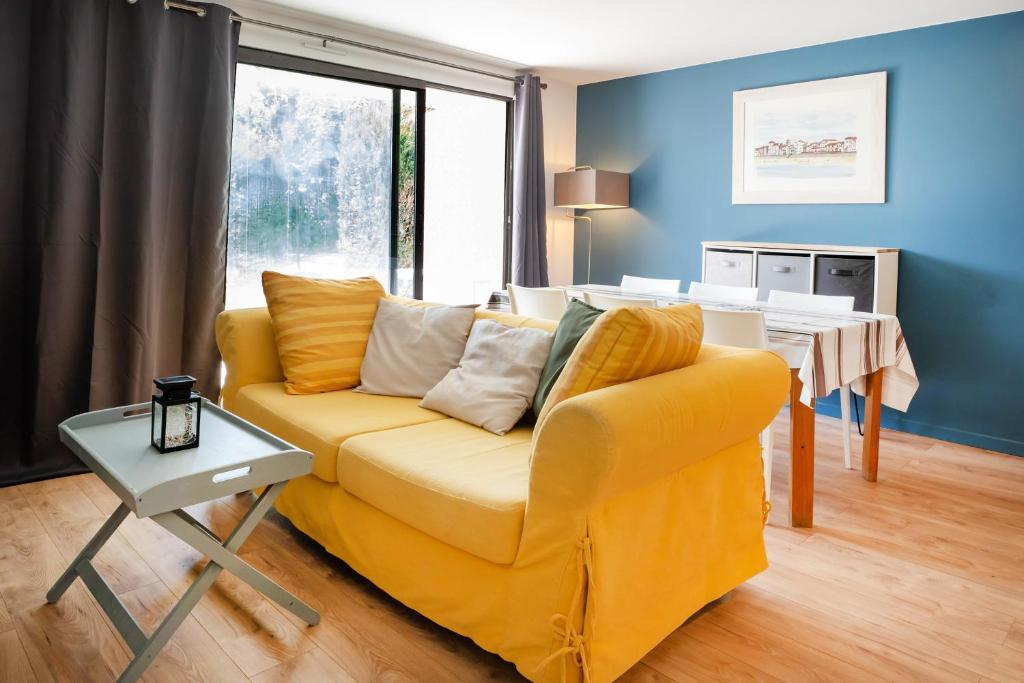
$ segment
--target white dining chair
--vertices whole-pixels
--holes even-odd
[[[799,293],[777,290],[770,290],[768,299],[768,303],[772,306],[782,308],[789,308],[797,310],[841,313],[853,311],[855,300],[853,296],[836,296]]]
[[[620,283],[620,290],[627,292],[672,293],[674,294],[679,292],[680,280],[676,279],[664,279],[648,278],[624,275]]]
[[[754,287],[747,287],[691,282],[688,291],[688,296],[692,298],[716,301],[753,302],[757,300],[758,289]]]
[[[565,311],[568,303],[568,297],[565,290],[561,288],[549,287],[532,288],[508,284],[507,288],[510,302],[510,309],[513,314],[529,317],[553,320],[559,320]]]
[[[625,307],[640,307],[649,308],[656,307],[656,300],[647,298],[635,298],[620,296],[595,293],[588,291],[584,293],[584,302],[596,308],[606,310],[610,310]]]
[[[772,306],[803,311],[840,313],[853,312],[855,300],[853,296],[835,296],[798,293],[775,290],[770,290],[768,300],[768,305]],[[847,469],[852,469],[851,452],[850,388],[850,384],[846,383],[839,388],[844,454],[844,464]]]
[[[748,311],[718,310],[706,307],[702,309],[704,329],[704,343],[755,349],[768,349],[769,343],[764,315],[759,311]],[[765,496],[766,501],[770,501],[772,475],[773,445],[772,427],[770,423],[760,435],[761,440]]]

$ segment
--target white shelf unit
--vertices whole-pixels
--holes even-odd
[[[702,282],[760,288],[759,299],[767,299],[767,289],[783,289],[794,292],[855,296],[855,310],[884,314],[895,315],[897,307],[899,248],[728,241],[704,241],[702,245]]]

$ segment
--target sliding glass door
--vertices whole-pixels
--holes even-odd
[[[332,278],[373,275],[386,284],[389,280],[392,160],[392,89],[246,64],[237,65],[231,176],[227,273],[227,308],[257,306],[264,302],[259,275],[265,270]]]
[[[491,293],[503,288],[506,203],[506,141],[507,107],[504,101],[437,89],[426,89],[426,172],[423,283],[425,300],[466,303],[486,303]]]
[[[374,276],[393,293],[452,303],[484,302],[504,281],[508,203],[508,100],[443,90],[395,77],[386,83],[346,77],[354,69],[251,50],[253,62],[239,63],[237,70],[229,211],[226,308],[261,306],[264,302],[259,275],[265,270],[328,278]]]

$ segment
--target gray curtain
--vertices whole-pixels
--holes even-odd
[[[547,286],[549,282],[546,243],[546,216],[545,173],[543,147],[543,125],[540,80],[537,76],[528,75],[516,84],[515,93],[513,188],[512,270],[512,284],[530,287]]]
[[[226,224],[233,90],[238,31],[225,6],[207,5],[207,16],[164,10],[161,0],[30,0],[0,1],[0,275],[0,373],[0,485],[81,470],[81,464],[57,441],[57,424],[71,414],[149,399],[153,377],[182,372],[197,376],[201,391],[215,397],[219,381],[219,360],[214,339],[214,319],[224,305]]]

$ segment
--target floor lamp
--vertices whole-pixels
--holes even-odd
[[[589,210],[594,209],[629,208],[629,174],[599,170],[585,165],[572,167],[566,171],[554,174],[554,206],[567,209],[567,215],[575,220],[586,220],[588,228],[587,285],[591,280],[592,228],[592,219],[588,216],[575,215],[575,209]]]

